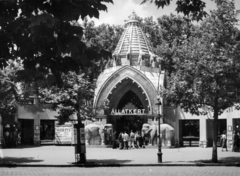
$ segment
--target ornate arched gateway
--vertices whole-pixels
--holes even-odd
[[[97,88],[95,92],[95,107],[100,107],[107,98],[109,101],[109,108],[104,111],[100,111],[97,116],[104,122],[113,124],[113,130],[118,133],[124,130],[129,131],[130,129],[135,131],[139,130],[140,131],[143,124],[148,122],[152,120],[157,113],[157,108],[155,104],[157,93],[157,86],[158,82],[162,82],[164,74],[163,72],[160,76],[159,69],[155,69],[156,72],[152,72],[146,71],[147,70],[145,66],[137,67],[126,65],[114,69],[112,68],[107,69],[99,76]],[[145,71],[141,70],[145,69]]]
[[[97,117],[98,121],[97,123],[102,125],[106,124],[110,124],[113,130],[117,134],[121,131],[125,131],[129,132],[129,130],[140,131],[144,123],[152,124],[152,121],[158,113],[158,108],[156,105],[156,99],[158,92],[157,92],[160,86],[164,86],[164,71],[161,71],[160,66],[160,58],[154,54],[151,46],[146,36],[142,30],[134,12],[126,23],[125,29],[121,37],[113,54],[113,59],[110,59],[105,69],[98,78],[97,82],[97,86],[95,90],[94,107],[97,109],[103,105],[107,99],[109,103],[108,109],[98,111]]]

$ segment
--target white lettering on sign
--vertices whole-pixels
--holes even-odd
[[[112,109],[111,114],[112,115],[140,115],[145,114],[145,109],[121,109],[123,110],[117,109]]]

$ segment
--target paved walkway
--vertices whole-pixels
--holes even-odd
[[[0,168],[0,175],[3,176],[238,176],[240,171],[240,167],[217,167],[219,166],[213,167],[214,166],[208,167],[193,167],[189,166],[189,167],[174,166],[170,167],[166,166],[167,167],[161,166],[162,167],[148,166],[143,167],[141,166],[135,166],[137,167],[132,166],[128,167],[124,167],[85,167],[87,168],[81,167],[10,167],[6,167]]]
[[[8,149],[1,149],[2,156],[0,160],[0,165],[7,164],[14,164],[24,166],[74,166],[75,159],[74,150],[74,146],[41,146],[37,147],[27,147]],[[162,165],[185,166],[204,165],[210,165],[214,166],[219,165],[229,165],[240,166],[240,152],[236,153],[231,151],[225,152],[227,151],[222,152],[220,147],[218,150],[218,154],[219,164],[212,164],[211,161],[212,152],[212,148],[187,147],[185,148],[163,148],[162,151],[163,155],[162,158],[163,162]],[[143,165],[147,166],[154,165],[159,165],[157,162],[157,148],[134,149],[128,150],[123,150],[108,148],[87,148],[87,164],[92,165],[121,165],[130,166]]]

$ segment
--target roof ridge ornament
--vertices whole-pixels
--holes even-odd
[[[140,23],[140,20],[139,22],[138,17],[135,11],[133,10],[132,14],[129,16],[128,15],[128,20],[124,20],[125,24],[128,24],[133,22],[137,23],[135,22]]]
[[[137,16],[135,11],[133,10],[131,15],[129,16],[129,20],[137,20]]]

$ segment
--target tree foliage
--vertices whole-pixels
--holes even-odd
[[[51,87],[51,89],[40,89],[40,94],[42,98],[43,101],[49,103],[53,105],[52,108],[58,112],[59,114],[58,118],[60,123],[63,123],[70,120],[71,117],[76,116],[77,116],[82,120],[88,119],[93,120],[96,114],[95,115],[96,108],[94,111],[93,107],[93,103],[95,84],[89,81],[89,78],[85,73],[77,74],[74,72],[70,72],[66,74],[62,74],[63,83],[63,87],[60,88],[56,86]],[[104,108],[104,104],[103,106],[97,108]]]
[[[93,21],[89,21],[88,18],[85,18],[82,25],[84,29],[83,41],[85,42],[88,47],[92,48],[96,51],[100,51],[101,55],[100,56],[98,52],[89,52],[89,57],[91,57],[93,61],[90,63],[92,63],[91,67],[87,68],[90,70],[88,70],[90,77],[91,80],[96,79],[100,73],[104,70],[104,68],[108,61],[112,56],[111,54],[114,50],[120,37],[123,30],[123,26],[117,25],[102,24],[98,26],[95,26],[95,24]]]
[[[15,114],[16,112],[16,101],[18,97],[18,90],[16,82],[17,74],[16,76],[17,71],[21,70],[22,68],[22,66],[20,62],[10,60],[7,62],[7,66],[1,69],[0,70],[0,115],[5,116],[10,116]]]
[[[89,67],[91,64],[91,58],[88,53],[94,52],[98,52],[100,56],[104,57],[101,53],[89,47],[82,41],[83,31],[84,29],[76,22],[80,18],[84,19],[87,16],[99,18],[99,10],[107,10],[105,3],[111,3],[113,0],[80,0],[71,0],[67,1],[63,0],[34,0],[20,0],[18,1],[9,1],[9,3],[5,3],[1,2],[0,9],[0,38],[2,48],[0,52],[0,66],[5,65],[8,59],[20,57],[23,61],[24,69],[24,73],[23,73],[25,80],[31,82],[44,77],[50,73],[54,75],[56,79],[56,83],[61,86],[62,82],[60,78],[62,73],[70,71],[78,71],[80,67]],[[36,79],[35,75],[39,75]]]
[[[207,14],[204,10],[205,6],[206,8],[206,3],[202,0],[177,0],[176,3],[177,6],[175,10],[179,13],[183,13],[186,16],[192,20],[196,20],[198,21],[202,19],[207,16]],[[148,2],[154,3],[158,8],[162,7],[163,8],[166,6],[170,5],[171,1],[170,3],[171,0],[143,0],[141,4]],[[219,0],[215,0],[217,1]]]
[[[62,0],[16,0],[11,1],[0,1],[0,10],[0,67],[6,67],[9,59],[19,58],[22,62],[23,68],[16,73],[18,82],[22,82],[24,95],[28,95],[31,93],[38,94],[41,89],[50,89],[55,86],[62,92],[61,88],[66,84],[64,79],[67,73],[79,74],[81,70],[92,76],[91,81],[96,77],[95,70],[97,69],[99,60],[107,60],[111,53],[103,48],[96,47],[87,43],[84,39],[83,35],[87,33],[86,29],[77,22],[79,18],[84,19],[86,16],[99,18],[99,10],[107,11],[106,3],[112,3],[112,0]],[[67,86],[65,91],[69,91]]]

